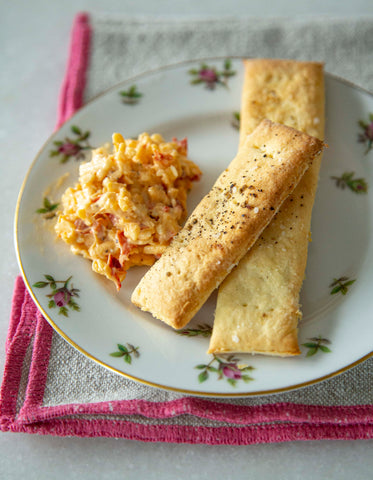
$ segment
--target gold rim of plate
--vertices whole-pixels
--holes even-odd
[[[23,279],[30,294],[33,300],[43,316],[58,334],[62,336],[68,343],[85,356],[102,366],[110,370],[131,380],[153,387],[164,389],[175,392],[198,396],[214,397],[219,398],[224,397],[228,398],[239,397],[260,396],[287,392],[312,385],[334,377],[358,365],[373,356],[373,351],[367,354],[355,361],[335,371],[312,380],[289,386],[275,389],[234,393],[218,393],[201,391],[197,391],[173,387],[145,380],[124,372],[111,366],[100,360],[76,343],[58,327],[45,310],[41,306],[30,285],[23,267],[19,250],[18,231],[19,210],[25,186],[31,171],[46,146],[67,122],[70,122],[81,109],[79,109],[67,120],[60,125],[58,129],[49,136],[37,153],[28,170],[21,186],[16,205],[14,225],[14,232],[16,255]],[[199,62],[210,61],[221,61],[227,58],[234,60],[243,60],[248,57],[232,56],[225,56],[223,57],[211,57],[194,59],[171,64],[147,71],[120,82],[97,95],[83,105],[83,108],[111,91],[115,91],[122,85],[132,83],[136,80],[161,71],[171,70],[178,67]],[[373,93],[341,77],[325,72],[325,76],[330,77],[344,84],[373,97]]]

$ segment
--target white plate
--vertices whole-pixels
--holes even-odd
[[[354,178],[363,178],[373,187],[373,149],[367,152],[368,142],[358,142],[358,135],[364,133],[359,121],[368,122],[373,108],[373,97],[368,93],[330,75],[326,75],[326,112],[327,118],[326,141],[330,146],[324,155],[316,203],[314,207],[312,233],[306,277],[301,295],[304,315],[299,331],[302,354],[296,358],[279,358],[238,355],[229,360],[206,355],[209,339],[202,336],[180,336],[167,326],[131,305],[129,296],[146,269],[138,268],[129,273],[118,295],[112,283],[92,272],[90,262],[71,254],[67,246],[54,238],[52,230],[44,227],[50,223],[34,212],[41,207],[47,188],[68,171],[70,176],[59,189],[59,192],[76,181],[79,162],[73,157],[61,164],[58,156],[49,156],[55,141],[64,141],[66,136],[79,137],[70,130],[73,125],[90,132],[89,145],[98,146],[110,140],[112,132],[117,131],[130,138],[144,131],[161,133],[166,139],[188,137],[189,155],[203,170],[203,178],[190,194],[189,213],[210,188],[218,175],[234,157],[238,142],[238,130],[232,126],[235,111],[239,111],[243,72],[241,59],[234,59],[230,68],[236,74],[217,77],[224,82],[200,83],[190,83],[199,76],[189,70],[200,70],[201,62],[197,61],[157,70],[122,83],[90,102],[49,139],[33,163],[20,193],[16,217],[16,243],[19,262],[26,283],[39,308],[53,327],[77,349],[99,363],[129,378],[151,385],[198,395],[226,396],[253,395],[283,391],[320,381],[344,370],[372,354],[373,322],[373,244],[372,240],[373,193],[359,194],[347,187],[342,190],[331,176],[340,177],[346,172],[355,172]],[[64,286],[63,282],[72,277],[66,288],[80,289],[79,296],[71,297],[79,305],[80,311],[67,307],[65,316],[49,306],[53,287],[45,275],[50,275],[57,281],[55,290]],[[216,296],[213,295],[187,328],[195,328],[200,324],[212,325]],[[338,293],[331,295],[331,282],[340,276],[356,280],[345,295]],[[139,347],[137,352],[116,357],[109,354],[118,351],[118,344]],[[133,84],[141,94],[133,103],[119,92],[128,92]],[[205,64],[222,72],[224,68],[224,59],[208,59]],[[232,382],[232,363],[239,365],[234,372],[238,378]],[[41,281],[49,282],[44,288],[32,286]],[[320,336],[330,342],[311,340]],[[242,370],[242,364],[254,369]],[[207,370],[203,365],[217,368]]]

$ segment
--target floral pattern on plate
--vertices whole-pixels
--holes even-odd
[[[35,213],[41,214],[45,219],[49,219],[53,218],[56,214],[56,210],[59,205],[59,203],[54,203],[50,201],[47,197],[44,197],[43,202],[43,206],[35,211],[37,212]]]
[[[192,76],[191,84],[194,85],[200,84],[204,84],[206,88],[210,90],[214,90],[217,85],[227,88],[229,78],[237,74],[232,68],[232,63],[230,59],[225,59],[222,70],[218,70],[216,67],[206,64],[207,63],[202,63],[199,68],[194,68],[190,69],[188,73]]]
[[[212,328],[210,325],[206,324],[200,324],[195,328],[188,328],[176,331],[177,334],[182,336],[195,337],[195,336],[210,337],[212,333]]]
[[[119,91],[119,95],[121,96],[123,103],[127,104],[128,105],[134,105],[138,103],[143,95],[143,93],[139,92],[136,85],[133,85],[126,90]]]
[[[45,280],[36,282],[33,286],[35,288],[43,288],[50,287],[51,293],[45,295],[50,299],[48,305],[49,308],[54,308],[58,307],[58,314],[68,317],[69,315],[69,310],[80,311],[80,306],[76,302],[73,297],[79,297],[79,289],[74,288],[73,283],[69,286],[72,276],[71,276],[66,280],[55,280],[53,276],[46,274],[44,274]],[[58,287],[58,284],[63,284],[62,286]]]
[[[332,353],[331,352],[330,348],[326,346],[331,344],[331,341],[327,339],[320,336],[316,337],[313,337],[306,340],[310,340],[307,342],[301,345],[309,349],[308,350],[306,356],[307,357],[309,357],[314,355],[318,352],[328,353]]]
[[[234,355],[230,355],[225,358],[223,358],[214,354],[211,360],[208,364],[198,364],[195,368],[201,371],[198,376],[199,383],[202,383],[208,380],[210,373],[215,373],[219,380],[224,379],[232,386],[236,386],[238,381],[242,381],[246,383],[254,380],[251,376],[244,372],[254,371],[254,367],[238,363],[240,360],[234,357]]]
[[[63,141],[59,140],[54,141],[53,143],[56,148],[50,151],[49,154],[50,157],[59,157],[61,163],[65,163],[71,158],[75,158],[76,160],[80,160],[85,158],[85,151],[94,148],[89,144],[88,139],[92,133],[88,130],[83,132],[77,125],[72,125],[71,128],[72,137],[65,137]]]
[[[240,128],[241,115],[239,111],[234,111],[232,115],[232,119],[231,124],[234,129],[239,130]]]
[[[114,298],[102,279],[93,274],[86,260],[69,254],[47,233],[40,235],[40,223],[35,221],[36,216],[53,215],[58,198],[44,192],[61,177],[61,168],[56,168],[56,162],[88,158],[89,149],[108,141],[119,125],[131,129],[128,135],[136,135],[146,117],[146,128],[154,133],[160,127],[167,136],[188,136],[193,152],[204,152],[198,160],[205,174],[205,183],[197,192],[201,197],[234,155],[237,147],[238,109],[244,71],[240,58],[224,65],[225,58],[206,60],[203,65],[197,60],[138,77],[135,90],[131,89],[135,81],[124,82],[86,105],[64,124],[37,156],[22,188],[16,216],[16,232],[17,252],[22,272],[44,316],[79,350],[104,365],[141,382],[191,394],[220,396],[251,395],[283,391],[312,383],[337,372],[371,353],[371,322],[366,307],[369,296],[369,281],[355,282],[354,274],[342,277],[349,265],[361,265],[360,279],[371,279],[373,251],[369,238],[373,204],[369,187],[372,181],[371,165],[363,155],[373,149],[372,118],[365,112],[373,112],[373,97],[344,81],[325,74],[326,93],[329,100],[327,125],[331,148],[326,151],[314,214],[314,238],[317,248],[312,249],[306,281],[306,294],[303,299],[304,313],[313,322],[303,322],[300,333],[303,354],[295,359],[278,359],[258,355],[254,357],[238,354],[234,357],[222,355],[211,356],[205,354],[214,312],[213,302],[209,301],[198,314],[194,325],[177,335],[133,307],[129,302],[130,288]],[[338,316],[329,308],[314,316],[325,303],[330,304],[330,295],[348,295],[338,305]],[[141,353],[141,361],[136,361],[137,356],[130,343],[116,343],[124,332],[130,332],[132,339],[141,338],[140,350],[134,343],[136,351]],[[84,292],[84,303],[78,299],[79,292],[71,283],[78,278]],[[156,95],[158,104],[166,108],[151,109],[146,99]],[[341,202],[351,208],[335,216],[335,202]],[[63,170],[75,176],[77,163],[70,161]],[[127,98],[133,97],[140,108],[125,108]],[[327,343],[330,331],[339,331],[331,346]],[[352,124],[344,136],[340,134],[348,124],[345,118],[352,118]],[[335,154],[342,151],[347,153],[341,170],[341,159]],[[136,284],[138,277],[129,275],[129,285]],[[346,192],[330,189],[331,181]],[[357,337],[356,330],[366,331],[367,335]],[[341,270],[340,277],[333,280],[333,273]],[[42,272],[53,272],[53,276],[41,276]],[[350,311],[357,312],[352,322]],[[66,321],[66,316],[80,321]],[[195,337],[186,341],[180,336]],[[359,118],[367,120],[357,126]],[[330,279],[326,287],[321,280]],[[204,89],[214,90],[210,96]],[[327,356],[326,348],[334,350]],[[359,144],[355,139],[359,130]],[[242,365],[246,360],[251,366]]]
[[[348,291],[350,286],[357,280],[355,279],[349,279],[349,277],[343,276],[337,279],[333,279],[333,281],[330,285],[331,290],[330,293],[332,295],[339,293],[343,294],[341,295],[346,295]]]
[[[126,345],[120,344],[118,342],[117,347],[117,351],[110,353],[110,356],[123,358],[123,359],[126,363],[131,364],[132,362],[132,356],[137,359],[140,355],[139,350],[139,346],[136,347],[129,343],[126,343]]]
[[[368,184],[364,178],[354,178],[355,172],[345,172],[340,177],[334,176],[329,177],[334,180],[338,188],[345,189],[346,187],[353,192],[358,194],[367,193],[368,189]]]
[[[361,131],[358,135],[358,142],[364,144],[366,147],[365,154],[368,154],[373,147],[373,113],[370,113],[369,116],[368,121],[366,121],[360,120],[358,123],[361,130]]]

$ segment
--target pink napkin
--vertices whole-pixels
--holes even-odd
[[[234,445],[320,439],[373,439],[373,394],[371,378],[373,358],[334,379],[301,390],[280,395],[264,396],[256,399],[214,400],[164,392],[147,386],[136,387],[135,383],[120,377],[97,365],[88,370],[92,362],[77,352],[56,334],[37,309],[25,287],[21,277],[16,278],[6,349],[6,362],[0,395],[0,430],[66,436],[92,437],[97,436],[181,443],[229,444]],[[92,34],[88,15],[79,13],[74,22],[68,67],[61,93],[58,120],[58,126],[82,105]],[[118,391],[128,390],[130,395],[110,395],[103,391],[101,396],[92,394],[97,388],[97,376],[114,385]],[[95,372],[91,375],[85,375],[86,370]],[[71,370],[66,370],[66,365],[71,365]]]
[[[133,439],[145,441],[159,441],[181,443],[197,443],[241,445],[245,444],[279,442],[297,440],[334,439],[373,439],[373,405],[338,406],[306,405],[287,402],[269,403],[269,398],[263,397],[259,405],[242,405],[227,401],[221,402],[186,396],[166,401],[145,400],[141,399],[59,404],[47,405],[45,389],[49,373],[53,330],[37,309],[26,289],[22,279],[18,277],[16,281],[6,348],[7,359],[1,391],[0,414],[0,426],[3,431],[23,432],[64,436],[80,436],[89,437],[98,436]],[[67,358],[60,358],[60,362],[66,362]]]

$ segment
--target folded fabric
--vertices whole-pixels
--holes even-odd
[[[26,289],[22,280],[19,276],[16,281],[6,349],[7,359],[1,393],[1,429],[7,431],[69,436],[100,436],[152,441],[240,445],[258,443],[321,439],[361,439],[373,437],[373,406],[368,404],[353,405],[345,403],[371,402],[373,392],[368,380],[373,361],[371,360],[341,376],[316,387],[308,387],[296,392],[273,396],[247,399],[216,401],[182,395],[155,389],[122,378],[87,359],[68,344],[49,326],[36,307]]]
[[[53,330],[37,309],[19,276],[16,280],[6,348],[6,362],[0,397],[0,430],[66,436],[101,436],[153,441],[239,445],[257,443],[320,439],[356,439],[373,438],[373,407],[372,358],[339,376],[315,385],[278,395],[233,399],[205,399],[153,388],[122,377],[109,371],[80,354]],[[307,33],[302,45],[319,41],[317,35],[328,32],[322,52],[332,57],[331,51],[343,38],[346,45],[360,45],[358,62],[352,54],[346,63],[352,68],[357,62],[367,87],[373,85],[371,72],[364,73],[362,66],[371,53],[363,40],[373,26],[373,22],[363,20],[344,24],[338,21],[303,24],[240,21],[232,19],[228,21],[200,20],[193,22],[146,19],[90,19],[86,14],[79,14],[75,20],[72,36],[69,64],[61,94],[58,125],[64,121],[89,98],[104,88],[139,71],[172,61],[205,55],[255,54],[249,41],[255,30],[265,44],[256,54],[271,56],[271,48],[278,54],[300,58],[296,51],[285,52],[301,27]],[[303,55],[311,57],[311,52],[306,49]],[[158,48],[147,48],[155,43]]]

